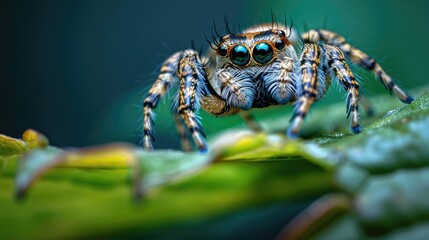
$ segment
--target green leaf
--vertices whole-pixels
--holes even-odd
[[[184,176],[185,175],[193,173],[202,169],[210,164],[215,158],[212,154],[190,153],[179,151],[168,150],[151,152],[140,150],[136,152],[138,164],[136,168],[135,185],[135,193],[138,198],[142,197],[144,193],[152,188],[169,182]]]
[[[24,141],[17,139],[12,138],[2,134],[0,134],[0,157],[7,157],[24,153],[28,151],[28,146]]]
[[[70,151],[65,151],[52,147],[44,149],[35,149],[28,154],[20,161],[20,165],[16,177],[15,186],[16,184],[16,195],[18,198],[22,198],[28,189],[35,181],[39,177],[47,173],[49,169],[58,168],[87,169],[95,170],[96,169],[125,169],[134,164],[135,160],[135,157],[131,147],[124,144],[112,144],[104,146]]]
[[[379,238],[388,239],[424,236],[429,214],[425,193],[429,184],[429,153],[426,147],[429,141],[426,129],[429,124],[429,92],[423,92],[407,107],[389,97],[378,98],[377,119],[372,125],[368,119],[366,131],[358,135],[348,133],[343,103],[314,109],[303,129],[306,139],[291,141],[282,134],[289,119],[279,112],[279,118],[265,119],[264,124],[272,132],[256,133],[235,129],[212,138],[209,145],[211,150],[208,154],[186,153],[171,150],[147,152],[133,146],[116,144],[85,149],[62,150],[52,147],[32,149],[22,160],[15,156],[5,159],[0,182],[0,224],[0,238],[32,238],[37,239],[56,238],[123,237],[172,238],[170,234],[183,239],[200,239],[209,234],[215,238],[249,238],[263,232],[264,238],[273,239],[286,223],[300,219],[309,224],[305,227],[296,227],[298,235],[328,239],[338,235],[345,239]],[[21,203],[12,202],[13,185],[20,197],[33,185],[32,193]],[[347,201],[322,201],[333,192]],[[132,193],[144,197],[140,204],[132,204]],[[16,140],[7,138],[5,145],[9,146]]]
[[[48,146],[49,142],[47,138],[42,134],[32,129],[28,129],[23,133],[22,140],[13,138],[2,134],[0,134],[0,158],[11,157],[9,156],[19,155],[25,153],[30,149],[37,148],[44,148]]]

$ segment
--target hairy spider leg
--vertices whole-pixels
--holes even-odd
[[[359,133],[361,132],[359,112],[358,113],[359,93],[359,83],[355,78],[352,72],[347,64],[343,53],[338,47],[330,45],[323,45],[324,53],[327,61],[326,63],[333,73],[337,78],[341,84],[348,93],[347,98],[347,118],[351,116],[351,120],[350,127],[353,133]]]
[[[192,151],[192,147],[190,141],[185,124],[183,121],[183,119],[177,114],[173,114],[173,116],[178,134],[180,138],[180,143],[183,151],[188,152]]]
[[[322,41],[330,45],[336,46],[344,52],[352,61],[356,63],[363,68],[374,73],[390,93],[394,92],[399,99],[403,102],[408,104],[412,102],[414,98],[408,94],[398,86],[394,82],[391,78],[381,67],[375,60],[362,51],[352,46],[346,42],[345,38],[331,31],[323,29],[318,30],[311,30],[307,32],[302,34],[303,42],[319,43],[317,42]]]
[[[303,45],[303,49],[300,60],[300,67],[302,82],[301,89],[299,89],[300,95],[298,100],[296,103],[290,125],[287,130],[287,135],[291,138],[296,138],[305,117],[311,106],[315,100],[318,93],[318,67],[320,63],[320,56],[321,52],[319,46],[312,43],[308,43]]]
[[[252,130],[256,132],[260,132],[262,131],[262,127],[256,122],[253,116],[250,112],[244,111],[239,111],[239,114],[241,118],[245,121],[248,127]]]
[[[149,150],[153,149],[152,141],[155,141],[153,128],[154,122],[154,115],[153,111],[156,107],[158,103],[160,98],[168,91],[173,83],[177,83],[178,79],[177,75],[177,71],[179,62],[183,55],[183,52],[178,52],[168,58],[162,65],[160,73],[157,79],[151,88],[147,96],[144,101],[143,106],[143,129],[144,133],[143,140],[143,145],[144,149]]]
[[[360,93],[359,100],[359,101],[367,116],[374,116],[375,112],[371,103],[367,96],[364,94]]]
[[[207,92],[205,89],[205,84],[207,77],[205,73],[203,65],[199,59],[197,51],[192,50],[185,50],[184,55],[179,64],[178,76],[180,80],[179,96],[178,99],[177,112],[182,118],[189,131],[190,131],[194,141],[200,151],[203,152],[207,151],[207,145],[203,137],[205,137],[202,127],[194,112],[199,108],[200,97],[203,95],[203,92]]]

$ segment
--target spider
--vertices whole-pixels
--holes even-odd
[[[286,131],[288,137],[297,138],[304,119],[313,103],[323,97],[330,85],[332,78],[336,78],[347,93],[347,119],[351,116],[350,127],[353,133],[361,133],[359,111],[359,84],[348,64],[348,59],[365,69],[374,73],[390,93],[394,92],[401,101],[408,104],[412,102],[413,98],[396,85],[376,61],[365,53],[346,42],[345,38],[331,31],[323,29],[310,30],[302,34],[300,47],[292,29],[280,24],[261,24],[249,28],[238,34],[232,34],[228,28],[228,34],[213,42],[207,56],[201,56],[197,51],[190,49],[177,52],[168,58],[162,65],[159,76],[143,102],[143,147],[147,150],[153,149],[152,143],[154,139],[153,128],[154,110],[162,96],[174,85],[179,85],[179,90],[171,107],[183,150],[191,151],[189,133],[200,152],[207,152],[207,145],[204,139],[205,135],[196,113],[200,107],[209,113],[218,116],[240,114],[251,129],[258,130],[258,126],[247,110],[254,108],[260,108],[276,105],[295,104],[290,124]],[[300,49],[299,58],[296,49]]]

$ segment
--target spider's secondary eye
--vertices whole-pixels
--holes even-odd
[[[230,54],[230,58],[233,63],[239,66],[243,66],[245,65],[249,62],[250,58],[249,50],[244,46],[242,45],[237,45],[231,50]]]
[[[278,39],[275,43],[275,45],[276,49],[281,50],[285,47],[285,43],[280,39]]]
[[[218,54],[221,56],[225,56],[227,53],[227,48],[223,45],[221,46],[217,49]]]
[[[284,31],[283,30],[279,30],[278,33],[280,36],[285,37],[286,35]]]
[[[253,57],[255,61],[261,64],[264,64],[269,62],[273,57],[273,50],[269,44],[262,42],[256,45],[253,51]]]

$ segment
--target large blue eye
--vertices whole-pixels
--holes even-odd
[[[271,47],[271,46],[264,42],[260,42],[262,43],[258,43],[254,48],[253,53],[253,57],[256,62],[262,64],[268,63],[273,57],[273,50]]]
[[[250,58],[249,50],[244,46],[242,45],[236,45],[235,47],[231,49],[230,54],[230,58],[233,63],[239,66],[243,66],[247,64],[249,62]]]

